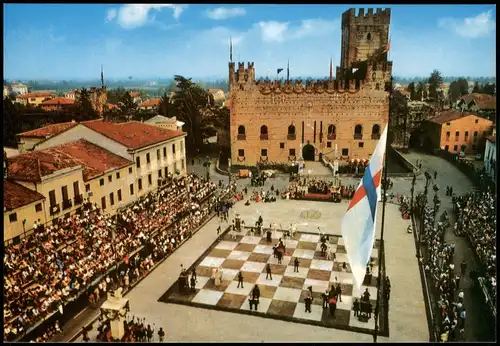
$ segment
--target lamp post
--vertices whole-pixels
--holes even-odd
[[[23,234],[25,240],[26,238],[26,234],[25,225],[27,221],[26,219],[23,219],[22,223],[23,225]]]
[[[416,175],[414,171],[412,180],[411,195],[411,210],[412,216],[414,209],[414,191],[416,180]]]
[[[427,198],[428,192],[428,188],[431,178],[431,176],[429,172],[427,170],[425,173],[426,183],[424,193],[426,198]]]
[[[437,210],[437,206],[439,201],[437,194],[438,190],[439,192],[439,187],[435,184],[433,188],[434,192],[435,192],[433,200],[434,208],[434,225],[436,221]]]

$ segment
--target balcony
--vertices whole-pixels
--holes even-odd
[[[268,139],[268,134],[261,134],[260,136],[260,140],[268,140],[269,138]]]
[[[361,134],[354,134],[354,139],[357,140],[361,140],[363,137],[363,135]]]
[[[376,134],[372,134],[371,137],[372,140],[379,140],[381,135],[377,133]]]
[[[246,140],[246,135],[244,134],[238,134],[237,136],[237,140]]]
[[[327,135],[327,139],[330,140],[335,140],[336,138],[336,133],[328,133]]]
[[[74,197],[74,201],[75,205],[77,205],[82,204],[83,200],[83,196],[81,194],[79,195],[78,195]]]
[[[288,134],[287,136],[287,140],[296,140],[296,134]]]
[[[67,199],[69,200],[63,200],[62,204],[63,210],[70,209],[72,207],[72,203],[71,199]]]
[[[56,214],[60,212],[60,208],[59,204],[55,204],[55,205],[50,206],[50,214],[51,216]]]

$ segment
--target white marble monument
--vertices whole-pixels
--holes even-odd
[[[107,301],[102,305],[101,309],[101,313],[110,321],[111,327],[111,336],[116,339],[121,340],[124,334],[124,320],[128,311],[129,300],[122,297],[122,288],[118,288],[114,293],[114,295],[108,295]]]

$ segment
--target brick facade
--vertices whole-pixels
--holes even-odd
[[[374,14],[370,9],[365,17],[363,12],[356,16],[355,10],[351,9],[343,14],[342,27],[343,37],[341,67],[336,67],[336,79],[333,78],[331,66],[329,79],[309,81],[294,80],[285,82],[265,80],[256,80],[254,63],[238,63],[237,69],[234,62],[229,62],[231,160],[233,165],[255,166],[257,162],[285,163],[300,159],[303,153],[305,160],[318,160],[321,154],[331,160],[335,159],[335,147],[337,146],[339,159],[369,158],[375,147],[378,138],[388,121],[389,107],[389,94],[383,89],[392,76],[392,62],[387,61],[387,53],[383,51],[386,46],[390,16],[390,10],[379,10]],[[356,72],[350,73],[352,67],[358,68]]]

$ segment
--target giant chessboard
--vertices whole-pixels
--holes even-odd
[[[362,293],[368,288],[372,308],[376,307],[378,266],[373,266],[373,276],[371,282],[365,282],[357,293],[348,263],[346,271],[342,271],[342,264],[348,261],[342,237],[329,235],[329,241],[336,254],[336,260],[327,260],[320,250],[320,235],[296,231],[294,237],[285,242],[286,251],[280,265],[274,257],[272,248],[284,234],[275,230],[271,244],[267,242],[265,236],[254,236],[245,229],[244,233],[236,233],[236,239],[226,231],[220,241],[216,241],[197,261],[189,270],[196,266],[197,280],[195,292],[188,294],[180,294],[176,282],[158,301],[253,315],[352,331],[372,334],[375,327],[374,315],[366,322],[360,321],[352,309],[354,298],[360,299]],[[342,302],[338,301],[334,317],[330,316],[327,308],[323,309],[321,295],[329,286],[341,282],[342,292]],[[379,327],[379,336],[389,336],[387,302],[380,302]],[[259,286],[261,292],[257,311],[250,311],[248,298],[255,284]],[[311,285],[314,297],[311,312],[306,314],[304,300]],[[216,287],[214,281],[211,277],[213,268],[222,267],[222,283]],[[384,256],[380,251],[380,241],[376,240],[371,255],[377,265],[379,256]],[[241,269],[243,274],[244,288],[238,288],[238,273]],[[266,263],[271,263],[272,279],[266,279]],[[299,272],[294,272],[294,257],[300,258]]]

